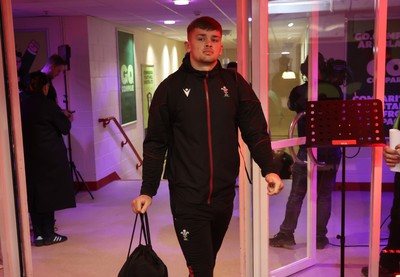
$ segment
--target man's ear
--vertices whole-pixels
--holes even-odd
[[[190,45],[188,41],[185,41],[184,44],[186,51],[186,52],[190,52]]]
[[[223,50],[223,46],[221,43],[221,46],[219,56],[222,56]]]

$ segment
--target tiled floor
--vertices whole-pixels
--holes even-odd
[[[138,194],[140,181],[117,181],[97,191],[93,192],[95,199],[91,199],[88,193],[84,191],[77,195],[78,208],[63,211],[56,213],[58,232],[69,237],[68,241],[61,244],[38,248],[32,247],[33,257],[34,277],[93,277],[112,277],[116,276],[126,257],[133,219],[130,207],[130,200]],[[361,276],[360,268],[368,263],[369,192],[353,192],[346,192],[346,258],[345,269],[346,277]],[[155,250],[168,266],[170,277],[183,277],[188,275],[182,254],[181,254],[174,234],[170,215],[168,189],[166,184],[162,183],[158,193],[149,212],[153,246]],[[340,232],[340,192],[334,192],[334,198],[328,236],[331,243],[326,249],[317,251],[317,258],[318,264],[293,275],[294,276],[316,276],[333,277],[340,276],[340,244],[336,237]],[[215,273],[216,277],[240,277],[239,244],[239,220],[237,206],[231,224],[218,258]],[[303,209],[296,234],[297,245],[293,250],[270,248],[270,267],[274,268],[284,265],[290,260],[300,259],[305,254],[305,209]],[[283,193],[275,198],[271,198],[271,211],[275,215],[271,217],[270,228],[271,235],[277,232],[283,217],[287,197],[290,187],[290,182]],[[382,210],[382,219],[387,218],[391,203],[391,193],[383,193]],[[387,237],[387,223],[382,226],[382,237]]]

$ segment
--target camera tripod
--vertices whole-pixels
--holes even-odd
[[[90,189],[85,181],[79,171],[76,167],[72,157],[71,141],[70,132],[69,132],[67,137],[68,139],[68,157],[70,165],[72,177],[74,181],[76,181],[78,184],[77,190],[76,190],[75,194],[77,194],[83,186],[84,186],[87,191],[90,195],[93,200],[95,198],[94,197],[91,192]],[[66,110],[69,110],[69,104],[67,92],[66,73],[66,72],[65,68],[63,72],[64,76],[64,88],[65,92],[64,97],[64,101]]]

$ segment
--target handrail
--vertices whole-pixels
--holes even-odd
[[[304,111],[297,114],[297,115],[292,122],[289,129],[288,136],[289,139],[293,138],[293,135],[295,127],[297,124],[300,118],[306,115],[306,114]],[[307,151],[312,163],[316,165],[318,167],[323,167],[327,165],[323,162],[319,162],[315,157],[313,153],[311,148],[307,148]],[[308,162],[299,159],[295,153],[293,146],[291,146],[290,148],[289,146],[289,151],[293,159],[298,163],[302,164],[306,164]]]
[[[128,144],[136,156],[139,161],[140,162],[136,164],[136,169],[138,169],[143,164],[143,160],[142,159],[136,150],[132,143],[128,137],[120,124],[116,119],[115,117],[111,116],[112,117],[103,118],[99,118],[98,120],[99,124],[100,122],[103,123],[103,127],[106,128],[107,125],[112,121],[115,123],[118,128],[125,139],[125,143],[124,141],[121,141],[121,147],[122,147],[126,144]]]

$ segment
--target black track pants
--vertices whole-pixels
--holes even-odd
[[[229,204],[225,203],[206,205],[180,204],[175,203],[173,208],[174,220],[174,225],[177,237],[186,260],[190,277],[212,277],[217,254],[221,246],[232,216],[233,208],[233,203],[231,200]]]

